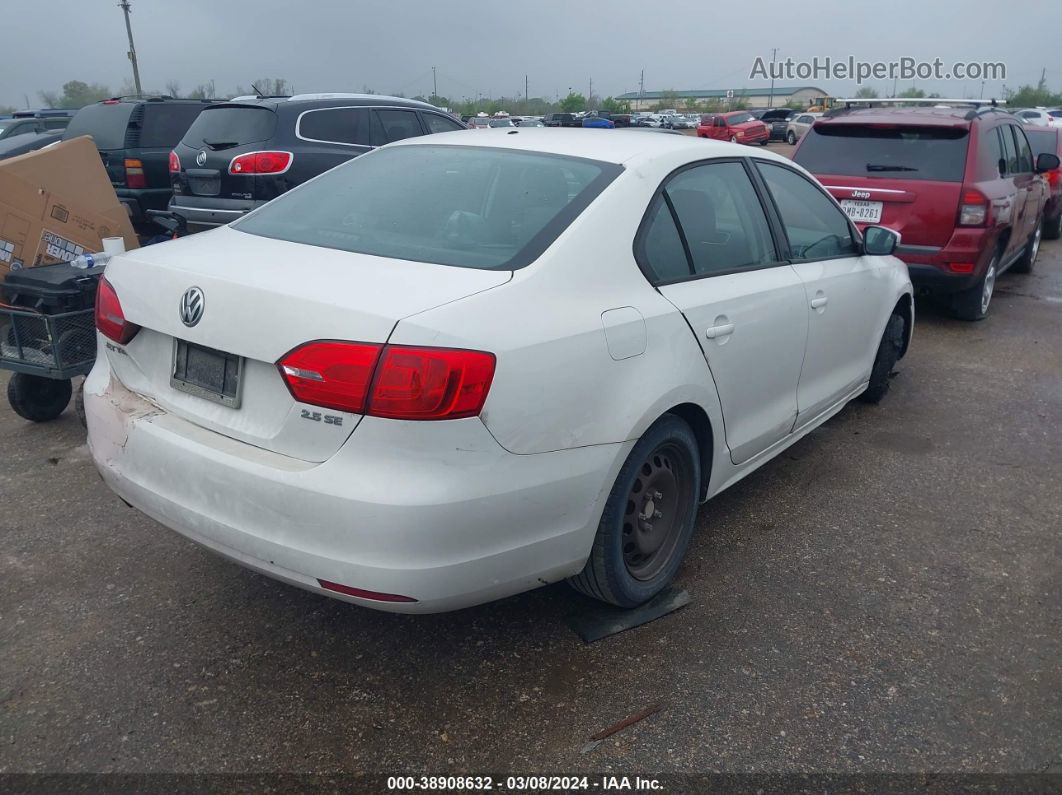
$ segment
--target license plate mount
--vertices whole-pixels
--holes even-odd
[[[170,384],[171,388],[235,409],[240,407],[244,358],[236,355],[175,338]]]
[[[848,199],[842,199],[839,204],[851,220],[857,223],[880,224],[884,202]]]

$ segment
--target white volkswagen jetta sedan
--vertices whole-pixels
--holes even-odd
[[[802,168],[768,152],[688,137],[523,129],[437,135],[389,145],[330,171],[226,227],[112,259],[98,295],[99,357],[84,386],[90,448],[102,477],[124,500],[170,528],[247,567],[312,591],[387,611],[430,612],[465,607],[565,579],[585,594],[625,607],[645,602],[674,579],[693,532],[698,504],[733,484],[860,396],[877,402],[909,341],[913,322],[912,289],[905,266],[892,256],[896,235],[878,227],[860,234],[833,199]]]

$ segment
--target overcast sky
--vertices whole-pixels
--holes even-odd
[[[365,85],[380,93],[430,94],[433,66],[437,66],[439,95],[457,98],[522,93],[526,73],[532,96],[561,97],[571,88],[585,95],[592,77],[594,93],[604,96],[637,90],[642,68],[646,90],[749,87],[763,83],[747,79],[754,60],[778,47],[779,58],[848,57],[872,61],[908,55],[921,59],[1004,61],[1008,67],[1007,87],[1036,82],[1046,66],[1049,87],[1062,91],[1062,1],[1032,0],[1009,5],[977,0],[736,0],[373,0],[131,0],[133,25],[144,89],[161,89],[175,79],[185,91],[213,79],[220,95],[260,77],[285,77],[297,91],[360,91]],[[103,83],[116,91],[130,74],[123,17],[116,0],[3,0],[3,64],[0,68],[0,105],[39,105],[38,90],[56,90],[69,79]],[[979,94],[980,83],[919,83],[918,87],[948,95]],[[807,81],[837,95],[854,92],[855,82]],[[985,97],[1001,94],[1001,81],[986,86]],[[891,93],[892,85],[877,83],[882,94]]]

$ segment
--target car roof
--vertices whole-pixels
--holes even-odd
[[[828,113],[821,117],[816,124],[905,124],[927,126],[957,126],[968,127],[973,118],[977,116],[970,117],[972,108],[964,107],[920,107],[918,108],[877,108],[836,110]],[[1005,117],[1011,114],[1002,113]]]
[[[275,109],[282,107],[293,107],[297,108],[354,105],[392,105],[444,112],[441,108],[422,101],[380,94],[338,93],[317,93],[315,94],[300,94],[288,97],[237,97],[223,104],[230,105],[254,105],[265,106]]]
[[[618,164],[632,165],[674,152],[689,153],[691,161],[719,157],[732,157],[750,154],[746,146],[685,135],[628,135],[623,132],[575,128],[516,128],[491,130],[471,136],[465,131],[438,133],[430,136],[406,139],[388,146],[430,145],[483,146],[576,157]],[[757,150],[754,156],[791,164],[791,160],[766,150]]]

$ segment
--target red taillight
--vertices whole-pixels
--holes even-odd
[[[169,154],[169,173],[174,174],[181,172],[181,165],[179,157],[175,151],[171,150]]]
[[[112,105],[119,104],[121,100],[117,99],[109,99],[101,102],[101,104],[108,105]]]
[[[139,159],[124,159],[126,187],[133,189],[145,188],[147,187],[143,164]]]
[[[968,190],[963,193],[959,210],[959,226],[981,226],[985,224],[988,218],[988,200],[979,192],[975,190]]]
[[[294,398],[300,402],[355,413],[364,413],[369,387],[382,346],[378,345],[335,341],[319,341],[305,344],[288,353],[276,363]]]
[[[140,329],[138,325],[130,323],[126,320],[118,297],[112,285],[104,277],[99,280],[95,309],[95,321],[97,329],[111,340],[123,345],[131,341]]]
[[[399,602],[408,603],[417,602],[418,600],[411,597],[366,590],[318,579],[318,582],[322,588],[336,592],[364,599],[386,602]]]
[[[973,273],[976,265],[973,263],[951,262],[953,263],[948,263],[948,267],[952,272],[957,273],[966,274]]]
[[[1048,184],[1053,188],[1059,187],[1062,182],[1062,168],[1052,170],[1047,173]]]
[[[302,345],[280,359],[276,364],[294,398],[303,403],[373,416],[409,420],[435,420],[465,418],[478,415],[484,404],[494,375],[495,357],[489,353],[459,349],[411,347],[334,341],[318,341]]]
[[[230,174],[272,174],[283,173],[290,167],[293,157],[292,153],[280,151],[264,151],[244,154],[236,157],[231,161],[228,169]]]
[[[495,357],[490,353],[456,349],[389,346],[384,349],[374,380],[369,401],[369,413],[374,416],[412,420],[454,419],[478,415],[486,399],[494,375]]]

